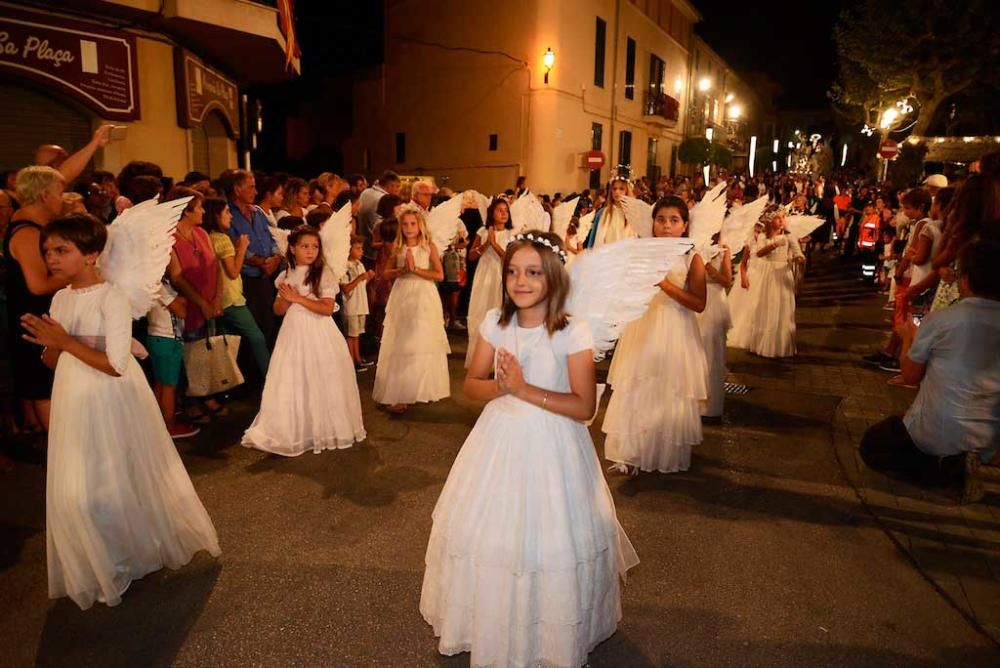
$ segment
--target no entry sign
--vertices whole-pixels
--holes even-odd
[[[896,157],[899,152],[899,146],[897,142],[890,139],[886,139],[880,144],[879,151],[879,155],[883,158],[888,160]]]
[[[605,158],[603,152],[596,150],[591,150],[584,155],[584,167],[594,170],[595,169],[599,169],[604,166]]]

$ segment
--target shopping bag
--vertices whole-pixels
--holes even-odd
[[[237,357],[241,337],[232,335],[211,335],[184,344],[184,362],[188,383],[187,395],[199,397],[209,396],[232,389],[244,383],[244,378],[237,364]]]

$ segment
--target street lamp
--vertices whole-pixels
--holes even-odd
[[[708,77],[704,77],[699,81],[698,86],[699,91],[703,92],[708,91],[711,87],[711,81]]]
[[[683,89],[683,80],[679,75],[675,80],[674,85],[674,90],[676,94],[680,95]]]
[[[752,179],[754,175],[757,144],[757,136],[751,136],[749,150],[749,165],[748,163],[749,174]]]
[[[741,116],[742,112],[742,108],[738,105],[731,106],[729,111],[729,115],[731,119],[737,119]]]
[[[544,84],[548,85],[549,75],[554,65],[555,55],[551,47],[548,47],[543,56],[543,63],[546,69],[544,76]]]
[[[726,105],[732,102],[734,98],[734,96],[732,93],[728,93],[725,97],[724,101],[725,101]]]
[[[881,128],[887,130],[891,127],[893,123],[899,116],[899,112],[894,108],[888,108],[883,113],[880,125]]]

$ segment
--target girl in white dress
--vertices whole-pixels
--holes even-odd
[[[626,210],[623,204],[624,198],[632,194],[631,186],[626,178],[619,176],[612,179],[608,184],[607,189],[606,204],[596,212],[585,244],[586,248],[598,248],[603,245],[628,238],[635,238],[637,234],[633,226],[627,218]]]
[[[501,273],[501,266],[506,246],[511,236],[512,223],[508,203],[500,198],[492,202],[487,211],[487,222],[478,232],[469,251],[469,260],[479,259],[470,296],[467,319],[469,340],[465,361],[466,369],[471,363],[479,335],[479,328],[488,311],[500,307],[503,291],[503,283]]]
[[[423,210],[414,204],[402,207],[398,216],[398,230],[386,271],[386,280],[395,280],[387,304],[383,336],[379,352],[373,396],[377,403],[388,404],[387,411],[397,415],[405,412],[410,403],[437,401],[450,395],[450,384],[447,357],[450,352],[440,300],[434,282],[443,280],[443,271],[438,251],[430,238]]]
[[[763,357],[774,358],[794,356],[796,352],[795,341],[796,326],[795,319],[795,283],[791,263],[802,265],[806,261],[798,240],[784,231],[784,210],[776,204],[765,211],[761,218],[765,231],[756,237],[755,245],[750,249],[754,257],[759,259],[759,291],[751,323],[748,350]]]
[[[106,226],[88,215],[77,215],[50,223],[41,234],[46,263],[51,274],[70,283],[53,297],[49,316],[25,315],[22,320],[28,340],[43,346],[43,361],[55,371],[48,445],[46,513],[49,598],[68,596],[84,610],[97,601],[116,606],[131,582],[165,566],[176,569],[188,563],[200,549],[218,557],[220,551],[215,529],[192,485],[141,368],[131,354],[132,315],[127,294],[103,280],[95,264],[107,240]]]
[[[707,399],[707,362],[696,315],[704,310],[706,302],[705,266],[701,256],[692,251],[668,273],[659,284],[660,290],[642,318],[628,325],[620,340],[609,371],[608,382],[613,391],[602,427],[605,434],[605,458],[614,463],[612,470],[636,476],[639,471],[677,472],[689,469],[691,448],[702,442],[701,403]],[[672,196],[660,199],[653,207],[653,237],[682,237],[687,234],[689,210],[680,198]]]
[[[331,316],[336,309],[335,300],[339,288],[337,279],[325,264],[320,236],[315,228],[304,225],[292,231],[288,238],[288,269],[280,273],[275,282],[278,292],[274,305],[275,314],[284,317],[266,378],[259,412],[241,440],[244,446],[284,456],[297,456],[310,450],[316,454],[324,450],[346,448],[366,438],[354,364],[344,338]]]
[[[488,402],[458,455],[434,511],[419,610],[439,638],[439,652],[449,655],[470,651],[472,666],[541,666],[563,668],[582,666],[593,647],[614,633],[621,616],[619,578],[639,560],[616,518],[614,505],[585,422],[595,410],[595,371],[590,330],[585,322],[570,319],[564,311],[570,280],[562,264],[561,242],[556,234],[532,232],[533,241],[518,235],[508,247],[503,262],[505,288],[502,307],[489,313],[480,328],[481,339],[464,383],[466,397]]]
[[[731,287],[733,282],[731,252],[728,246],[723,246],[721,252],[705,264],[706,278],[706,305],[704,311],[697,316],[708,367],[708,399],[702,406],[701,416],[709,418],[720,418],[723,413],[726,369],[725,360],[727,335],[731,322],[726,290]]]
[[[759,273],[761,260],[755,256],[751,249],[755,246],[757,236],[763,233],[763,226],[756,224],[744,243],[739,268],[739,285],[734,286],[728,296],[731,324],[727,337],[728,347],[747,349],[749,345],[750,330],[755,316],[759,292]]]

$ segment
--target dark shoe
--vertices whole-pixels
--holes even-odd
[[[168,432],[172,439],[178,439],[191,437],[200,433],[200,428],[177,421],[174,426],[168,429]]]
[[[879,366],[892,358],[884,352],[879,351],[879,352],[864,356],[863,361],[868,364],[875,366]]]
[[[961,504],[969,504],[981,501],[985,494],[983,483],[980,474],[980,459],[978,453],[974,452],[966,452],[964,456],[964,465],[963,488]]]
[[[898,361],[894,358],[889,358],[877,366],[882,370],[898,374],[900,371],[900,365]]]

